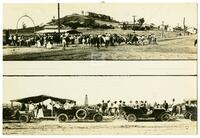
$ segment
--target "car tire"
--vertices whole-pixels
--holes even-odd
[[[96,122],[101,122],[103,120],[103,116],[102,115],[97,113],[97,115],[96,113],[93,117],[93,120]]]
[[[59,122],[67,122],[68,120],[68,116],[66,114],[62,113],[63,114],[59,114],[57,118]]]
[[[165,113],[161,115],[160,118],[161,121],[169,121],[170,117],[171,116],[167,113]]]
[[[85,119],[87,115],[87,111],[84,109],[80,109],[76,111],[76,118],[80,120]]]
[[[197,121],[197,115],[191,114],[189,118],[191,121]]]
[[[125,111],[124,111],[120,114],[125,118],[123,119],[127,120],[127,116]]]
[[[186,112],[184,115],[185,120],[186,119],[189,119],[191,115],[191,113],[190,112]]]
[[[129,114],[127,117],[128,122],[135,122],[137,119],[136,115],[134,114]]]
[[[22,123],[28,123],[30,120],[28,115],[20,115],[19,118],[19,122]]]

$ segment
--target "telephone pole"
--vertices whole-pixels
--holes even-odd
[[[59,38],[60,36],[60,3],[58,3],[58,28]]]
[[[164,21],[162,21],[162,27],[161,31],[162,30],[161,35],[162,39],[164,36],[164,28],[165,30],[164,25]]]
[[[183,19],[183,24],[184,34],[184,36],[186,31],[185,20],[185,16]]]
[[[137,16],[133,15],[133,28],[135,34],[135,17]]]

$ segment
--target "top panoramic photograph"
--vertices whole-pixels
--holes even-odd
[[[137,3],[95,3],[42,3],[44,4],[36,3],[31,4],[21,3],[3,3],[3,61],[42,61],[79,60],[125,60],[129,61],[136,60],[197,60],[197,3]]]

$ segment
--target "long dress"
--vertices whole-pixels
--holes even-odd
[[[44,117],[43,110],[41,105],[38,105],[38,111],[37,118],[43,118]]]
[[[53,46],[50,42],[50,40],[47,44],[47,48],[49,49],[53,48]]]
[[[40,40],[37,40],[37,47],[41,47],[41,45]]]

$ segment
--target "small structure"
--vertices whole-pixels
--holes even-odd
[[[72,34],[81,34],[83,32],[80,32],[74,29],[70,30],[68,30],[67,33]]]
[[[43,26],[43,30],[41,30],[34,33],[38,34],[47,34],[58,33],[58,26],[56,25],[47,24]],[[68,27],[61,26],[60,34],[61,33],[65,33],[71,29]]]

